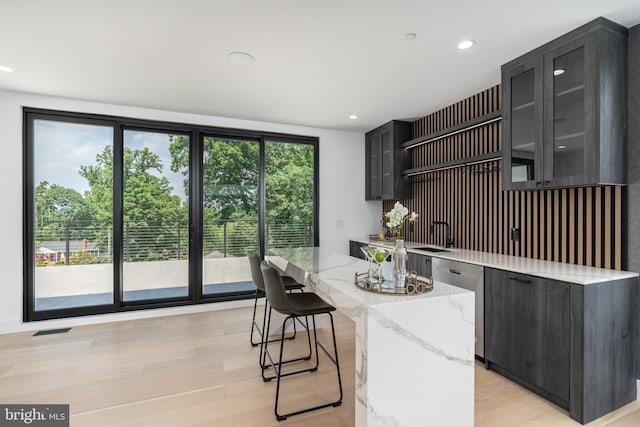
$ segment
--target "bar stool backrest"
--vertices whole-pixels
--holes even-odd
[[[254,253],[249,253],[247,256],[249,260],[250,267],[252,279],[255,283],[256,287],[262,291],[265,291],[265,287],[264,283],[263,276],[261,269],[261,260],[258,254]]]
[[[283,314],[289,314],[290,310],[288,305],[286,292],[280,275],[277,270],[270,266],[262,264],[261,267],[268,302],[275,310]]]

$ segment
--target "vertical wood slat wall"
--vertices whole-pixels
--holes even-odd
[[[623,269],[622,243],[622,187],[609,186],[529,191],[502,191],[501,159],[480,165],[454,168],[416,176],[412,184],[413,198],[400,201],[411,210],[421,214],[412,234],[407,226],[403,231],[405,239],[445,246],[444,228],[438,227],[433,237],[429,233],[429,222],[434,221],[448,221],[455,247],[532,258],[614,269]],[[412,149],[412,168],[421,167],[502,150],[502,126],[499,121],[490,124],[435,141]],[[414,122],[414,139],[496,111],[500,110],[500,86],[498,85],[418,120]],[[520,228],[521,236],[520,241],[511,241],[510,233],[511,228]],[[389,211],[393,206],[393,201],[384,201],[382,210]]]

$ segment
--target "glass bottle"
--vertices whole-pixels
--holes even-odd
[[[404,288],[406,285],[406,277],[407,255],[407,251],[403,239],[398,239],[394,248],[393,253],[393,265],[394,279],[395,287],[400,288]]]

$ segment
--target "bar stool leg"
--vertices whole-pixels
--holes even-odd
[[[256,347],[256,346],[260,345],[261,342],[254,342],[253,338],[254,334],[254,329],[257,329],[260,333],[260,335],[262,335],[261,331],[257,327],[256,321],[256,317],[257,305],[259,294],[259,290],[260,289],[256,288],[254,303],[253,315],[251,328],[250,343],[252,347]],[[265,305],[265,309],[266,311],[266,307]]]
[[[335,362],[337,373],[340,396],[338,400],[334,403],[334,407],[340,406],[342,403],[343,395],[343,391],[340,371],[339,362],[335,332],[334,321],[332,314],[330,312],[326,314],[328,314],[330,318],[331,322],[332,334],[333,344],[334,348]],[[315,324],[314,327],[315,330]]]
[[[250,342],[252,347],[256,347],[261,344],[262,341],[254,342],[254,329],[261,337],[261,341],[263,338],[263,333],[256,321],[257,305],[258,300],[260,293],[259,289],[256,289],[256,294],[255,294],[253,314],[251,329]],[[296,323],[294,322],[293,326],[294,328],[293,335],[285,338],[289,340],[295,339],[297,334]],[[265,298],[265,310],[264,317],[266,320],[266,312],[268,303]],[[305,327],[308,332],[308,323],[305,325],[300,322],[301,325]],[[304,293],[304,290],[300,289],[300,293]],[[263,323],[262,329],[264,330],[264,318]]]
[[[274,364],[267,347],[268,343],[277,342],[282,340],[284,336],[286,328],[286,323],[289,318],[293,318],[294,326],[296,321],[300,321],[294,316],[290,316],[285,319],[282,326],[282,337],[270,340],[266,339],[270,326],[272,310],[271,306],[269,306],[267,324],[263,323],[263,333],[262,343],[259,358],[259,362],[261,370],[261,374],[264,382],[268,382],[277,377],[277,375],[269,376],[265,376],[264,371]],[[307,360],[310,360],[312,356],[312,352],[310,332],[307,333],[308,349],[309,353],[302,357],[281,361],[281,364],[285,364],[290,363]],[[285,374],[284,376],[318,369],[316,364],[316,368],[306,369]],[[308,321],[305,316],[305,324],[300,323],[308,329]],[[271,363],[267,365],[267,356],[269,356]],[[267,312],[265,308],[265,318],[267,318]]]
[[[288,417],[328,407],[337,407],[342,404],[343,394],[338,355],[337,346],[335,335],[335,327],[333,317],[330,312],[326,312],[330,316],[332,332],[332,339],[334,348],[333,357],[327,350],[317,339],[315,315],[312,315],[312,320],[316,353],[316,364],[314,368],[283,374],[281,372],[284,342],[285,341],[281,341],[279,359],[277,366],[274,370],[276,374],[277,381],[274,411],[277,420],[280,421],[286,420]],[[330,360],[335,364],[337,372],[339,391],[339,397],[336,401],[301,410],[296,411],[285,414],[278,414],[279,395],[280,383],[282,377],[308,371],[313,372],[317,370],[319,363],[318,346],[322,349]],[[294,322],[296,316],[288,316],[283,324],[283,331],[287,320],[291,317],[294,317]]]

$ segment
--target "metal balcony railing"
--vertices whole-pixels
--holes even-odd
[[[87,221],[51,221],[37,225],[35,234],[36,246],[36,265],[40,266],[60,264],[91,264],[112,262],[113,246],[113,231],[111,222]],[[131,262],[187,259],[189,251],[189,229],[187,221],[125,221],[123,225],[123,258],[125,262]],[[203,256],[216,257],[243,256],[258,249],[259,234],[257,220],[216,220],[206,221],[203,227]],[[265,240],[267,248],[312,246],[314,240],[312,223],[307,221],[269,220],[266,224]]]

